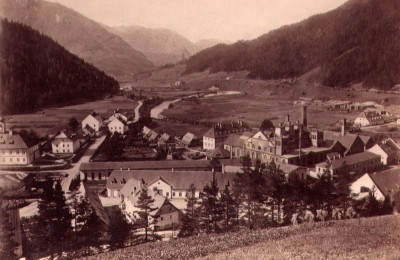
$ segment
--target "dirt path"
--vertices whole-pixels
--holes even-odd
[[[70,169],[58,171],[57,172],[65,174],[68,174],[68,177],[63,180],[61,184],[62,184],[62,188],[64,192],[67,192],[69,188],[70,184],[72,180],[79,172],[80,165],[84,162],[89,162],[90,158],[93,154],[103,142],[104,141],[106,136],[104,135],[96,140],[86,151],[85,153],[77,163]]]

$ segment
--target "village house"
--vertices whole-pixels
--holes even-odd
[[[30,143],[29,140],[25,140],[18,134],[13,134],[13,130],[9,130],[8,134],[7,132],[0,133],[0,165],[9,166],[19,166],[28,165],[32,163],[36,159],[40,157],[39,144]],[[5,129],[5,125],[2,123],[2,129]]]
[[[188,132],[182,137],[182,141],[181,139],[180,143],[183,147],[187,147],[194,146],[198,144],[200,144],[199,140],[193,133],[189,132]]]
[[[381,156],[381,163],[384,165],[388,165],[399,164],[400,160],[400,147],[393,139],[389,138],[385,140],[380,144],[376,144],[368,150],[368,151]]]
[[[371,126],[384,124],[384,119],[381,114],[378,113],[374,111],[365,111],[367,112],[363,112],[355,119],[354,124],[362,126]]]
[[[128,117],[118,109],[119,110],[115,110],[114,112],[108,119],[109,122],[113,121],[115,119],[119,119],[126,122],[128,121]]]
[[[275,165],[285,174],[286,180],[290,177],[296,176],[299,180],[306,180],[307,176],[307,168],[295,165],[279,163]],[[222,173],[243,173],[243,166],[240,160],[238,159],[220,159],[221,166],[222,170],[221,169]],[[253,166],[250,168],[254,170],[254,167]]]
[[[96,132],[99,132],[101,128],[103,125],[103,121],[102,117],[95,112],[90,113],[84,120],[83,118],[81,125],[83,130],[88,127],[92,129]]]
[[[111,134],[118,133],[122,135],[123,135],[128,131],[128,127],[127,122],[122,119],[124,118],[118,118],[120,117],[114,119],[108,123],[108,127],[109,131]]]
[[[236,174],[223,174],[219,172],[205,171],[180,171],[152,170],[114,170],[108,179],[106,185],[108,197],[120,197],[121,193],[121,190],[130,179],[135,179],[137,180],[132,187],[129,193],[132,195],[138,190],[139,180],[143,180],[146,185],[147,185],[150,197],[156,194],[163,196],[170,199],[181,199],[186,197],[186,192],[190,185],[190,184],[194,184],[197,190],[196,195],[199,198],[200,191],[215,178],[222,189],[230,182],[231,184]],[[123,201],[123,196],[120,201]]]
[[[150,213],[151,217],[157,219],[157,228],[160,230],[167,229],[171,229],[179,227],[182,215],[186,208],[186,203],[185,199],[188,195],[187,190],[192,183],[196,187],[195,196],[200,199],[201,194],[201,190],[215,178],[221,191],[232,183],[236,174],[227,174],[208,172],[191,171],[181,172],[159,171],[114,171],[107,182],[107,195],[111,197],[119,197],[121,202],[120,206],[127,216],[135,217],[135,213],[139,211],[137,207],[137,202],[143,187],[147,187],[149,197],[150,195],[155,200],[152,206],[157,208]]]
[[[163,133],[159,138],[157,142],[157,146],[164,149],[164,150],[169,151],[170,149],[174,149],[176,146],[175,139],[173,137],[166,133]]]
[[[158,140],[159,134],[153,130],[145,126],[144,126],[142,130],[142,134],[143,138],[149,141],[150,142],[154,142]]]
[[[165,230],[170,229],[174,230],[179,228],[182,220],[183,215],[183,211],[175,206],[168,198],[156,194],[155,199],[154,207],[157,209],[153,211],[150,214],[152,218],[156,219],[156,230]]]
[[[81,145],[81,139],[80,139],[78,134],[77,133],[73,133],[69,131],[64,130],[57,134],[52,142],[52,152],[55,154],[70,154],[75,153],[75,151],[79,149]]]
[[[380,156],[370,152],[366,151],[364,152],[355,154],[344,157],[327,162],[320,163],[315,165],[315,171],[310,171],[310,176],[317,177],[325,173],[329,173],[332,175],[336,175],[340,170],[347,169],[345,171],[362,173],[374,171],[382,167]]]
[[[396,193],[400,192],[400,168],[395,168],[380,172],[368,173],[365,174],[351,184],[350,189],[353,197],[360,199],[364,198],[370,194],[373,191],[376,198],[379,200],[383,201],[386,196],[393,201],[393,197]]]
[[[211,171],[210,161],[202,160],[166,160],[157,162],[151,161],[142,161],[120,162],[92,162],[82,163],[80,166],[80,180],[106,180],[111,174],[114,170],[165,170],[173,172],[178,171]]]
[[[236,133],[242,133],[251,129],[241,122],[240,120],[236,123],[232,122],[229,124],[225,124],[219,123],[215,126],[209,129],[203,136],[203,149],[206,150],[212,150],[219,146],[229,135],[229,134]]]

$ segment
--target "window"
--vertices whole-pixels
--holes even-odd
[[[98,179],[101,180],[101,172],[99,172],[98,175]]]
[[[173,192],[173,196],[176,196],[175,192]]]
[[[172,215],[170,215],[170,219],[172,219]]]
[[[179,197],[183,196],[182,195],[182,192],[179,192]]]
[[[169,192],[166,192],[166,197],[169,197]]]
[[[17,158],[17,162],[21,161],[20,160],[20,158]]]
[[[161,217],[161,221],[163,221],[163,217]]]

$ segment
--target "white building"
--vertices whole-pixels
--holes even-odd
[[[384,124],[384,119],[381,114],[378,113],[373,111],[367,111],[369,112],[364,112],[359,115],[355,120],[354,123],[355,125],[366,126],[371,126]]]
[[[120,134],[124,134],[128,131],[128,127],[125,121],[122,120],[124,119],[119,118],[115,118],[108,124],[108,128],[110,132],[112,134],[116,132]]]
[[[9,133],[0,133],[0,165],[15,166],[19,166],[31,164],[35,159],[39,158],[40,155],[39,150],[39,144],[30,144],[24,140],[19,134],[14,134],[10,129]]]
[[[91,128],[96,132],[98,132],[103,125],[103,119],[95,112],[93,112],[90,114],[83,120],[82,121],[81,126],[82,124],[82,129],[85,129],[87,126]]]
[[[399,164],[400,160],[400,147],[393,139],[389,138],[388,138],[380,144],[377,144],[370,148],[368,151],[381,156],[381,161],[382,165]]]
[[[78,134],[74,133],[70,133],[64,130],[56,136],[52,142],[52,152],[55,154],[71,154],[73,153],[80,148],[81,144],[80,140],[79,139]]]
[[[351,184],[350,188],[352,195],[358,199],[361,199],[369,195],[370,191],[374,191],[375,197],[379,200],[383,201],[387,195],[391,200],[395,194],[400,191],[400,169],[396,168],[381,172],[369,173],[364,174],[364,175]]]
[[[128,121],[128,120],[127,116],[126,116],[120,112],[116,111],[114,111],[113,115],[110,116],[108,120],[110,122],[117,118],[121,120],[121,119],[126,122]]]

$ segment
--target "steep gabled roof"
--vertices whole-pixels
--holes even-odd
[[[19,134],[15,134],[11,135],[7,134],[0,134],[0,149],[25,149],[29,148],[28,145]]]
[[[196,139],[196,137],[193,133],[187,132],[183,137],[182,139],[182,143],[186,144],[184,145],[188,145],[194,140],[192,139]]]
[[[236,134],[230,134],[226,140],[225,139],[224,144],[235,147],[243,147],[245,139],[246,138],[242,138],[240,135]]]
[[[396,168],[381,172],[377,172],[370,174],[369,175],[371,179],[372,179],[376,186],[382,193],[385,196],[389,195],[393,195],[400,191],[400,169]]]
[[[358,153],[341,158],[340,159],[332,160],[331,163],[330,169],[334,169],[333,170],[341,168],[344,164],[349,166],[352,165],[366,161],[375,158],[379,158],[380,160],[380,156],[370,152],[366,151],[365,152],[359,153]],[[328,163],[324,162],[316,165],[317,166],[324,167],[328,166]]]
[[[110,221],[106,212],[100,200],[99,196],[84,183],[83,184],[87,198],[88,198],[89,202],[92,206],[95,211],[97,216],[99,217],[102,222],[108,226],[110,223]]]
[[[110,189],[116,189],[120,190],[132,178],[139,180],[143,179],[146,184],[149,184],[161,178],[165,180],[175,189],[185,190],[189,188],[190,184],[194,184],[197,189],[203,189],[203,187],[211,182],[214,174],[220,188],[224,188],[226,184],[230,181],[232,184],[232,181],[235,176],[234,174],[229,174],[215,173],[208,171],[176,171],[178,172],[164,171],[144,170],[128,171],[114,170],[110,176],[107,181],[106,187]],[[126,180],[125,184],[123,180]]]

